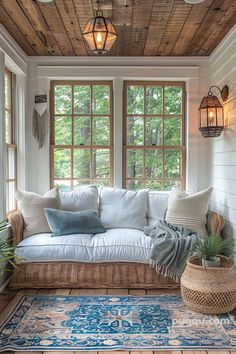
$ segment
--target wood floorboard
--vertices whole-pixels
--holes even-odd
[[[13,291],[7,290],[0,294],[0,313],[2,312],[15,295],[24,294],[32,295],[37,294],[73,295],[100,295],[123,296],[127,295],[140,296],[150,295],[171,294],[180,294],[180,290],[176,289],[171,290],[161,289],[22,289],[18,291]],[[227,351],[229,350],[222,351],[218,350],[216,351],[212,350],[206,351],[184,351],[177,350],[171,351],[163,351],[116,351],[115,352],[119,352],[122,354],[236,354],[236,351]],[[83,351],[60,351],[56,352],[53,352],[53,354],[81,354],[86,353]],[[88,351],[89,354],[114,354],[115,351],[98,351],[100,352],[93,351]],[[3,354],[32,354],[32,352],[23,351],[17,352],[19,351],[13,352],[8,351]],[[52,351],[45,351],[43,352],[37,352],[37,354],[52,354]]]

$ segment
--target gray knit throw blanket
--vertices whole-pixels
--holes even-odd
[[[182,274],[185,268],[187,258],[192,252],[197,239],[196,233],[186,228],[172,225],[167,223],[165,220],[160,220],[155,227],[144,227],[144,233],[152,238],[153,245],[150,257],[150,264],[157,269],[157,270],[161,275],[168,276],[174,280],[179,281]]]

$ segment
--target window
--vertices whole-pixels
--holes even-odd
[[[52,111],[51,118],[51,185],[67,190],[77,189],[81,184],[94,184],[106,186],[112,185],[113,172],[112,163],[113,148],[112,141],[112,124],[113,120],[112,111],[112,82],[107,81],[103,82],[99,81],[91,82],[86,81],[78,82],[75,81],[71,82],[52,81],[51,86],[51,107]]]
[[[6,69],[5,72],[5,150],[6,154],[5,155],[6,167],[5,172],[6,170],[6,180],[5,178],[6,186],[6,212],[8,213],[16,208],[15,200],[16,180],[16,148],[14,136],[14,101],[13,88],[14,90],[13,79],[14,77],[12,73]]]
[[[123,184],[125,188],[136,190],[142,188],[146,188],[158,190],[170,190],[174,184],[184,188],[185,184],[185,131],[184,108],[185,84],[182,82],[130,82],[126,81],[124,84],[124,130],[123,143],[124,147],[123,154]]]

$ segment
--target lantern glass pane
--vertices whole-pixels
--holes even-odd
[[[93,33],[87,33],[89,34],[85,34],[84,37],[88,46],[90,50],[95,50],[95,45],[94,40]]]
[[[115,33],[116,35],[116,31],[112,23],[109,21],[107,24],[107,28],[108,32]]]
[[[105,46],[106,36],[106,32],[94,32],[94,38],[97,50],[102,50]]]
[[[201,109],[200,112],[200,122],[199,127],[206,127],[208,126],[207,119],[207,109],[203,108],[205,109]]]
[[[217,115],[217,125],[220,126],[224,126],[223,111],[223,109],[222,108],[218,108],[216,109]]]
[[[97,17],[95,20],[94,31],[103,31],[107,32],[106,26],[103,18],[101,17]]]
[[[86,25],[83,31],[83,33],[91,32],[93,30],[94,20],[93,19],[89,21]]]
[[[116,39],[116,36],[113,35],[109,33],[107,37],[106,44],[106,50],[110,50]]]

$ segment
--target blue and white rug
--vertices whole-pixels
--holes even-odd
[[[236,349],[236,323],[231,315],[209,316],[197,314],[187,309],[180,296],[167,295],[138,297],[134,296],[84,296],[28,295],[15,299],[5,314],[0,328],[0,350],[26,351],[73,351],[90,350],[94,351],[115,350],[144,350],[203,349]]]

